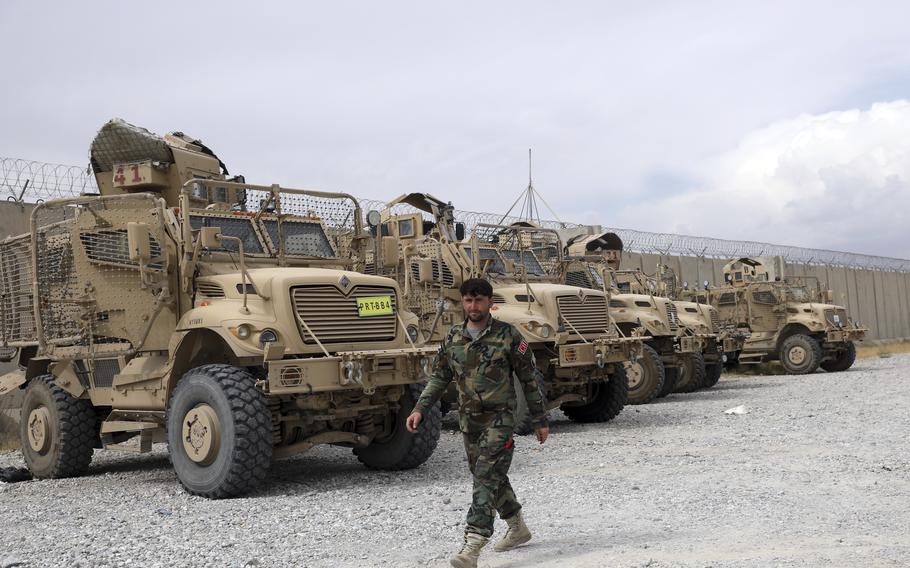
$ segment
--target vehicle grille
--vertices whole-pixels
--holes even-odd
[[[492,299],[494,304],[505,304],[506,302],[505,298],[502,296],[498,294],[494,294]]]
[[[846,326],[848,322],[847,318],[847,314],[845,309],[826,309],[825,312],[825,317],[827,324],[835,327],[842,326]],[[835,323],[834,316],[837,315],[839,319],[839,324]]]
[[[672,302],[666,301],[666,310],[670,329],[674,331],[678,329],[679,325],[679,320],[676,306]]]
[[[397,329],[397,297],[393,288],[373,286],[357,286],[346,296],[336,287],[329,285],[291,287],[291,296],[295,311],[307,324],[322,343],[389,341],[396,337]],[[391,296],[392,300],[393,314],[367,317],[359,317],[356,297]],[[302,338],[306,344],[316,344],[314,339],[298,321]]]
[[[225,294],[224,291],[220,285],[212,282],[206,282],[202,281],[197,283],[197,293],[208,298],[225,298]]]
[[[583,334],[594,333],[601,333],[609,329],[605,297],[598,295],[588,295],[584,304],[576,295],[570,296],[561,296],[557,298],[557,303],[560,317],[567,322],[566,329],[569,333],[574,333],[573,327]]]

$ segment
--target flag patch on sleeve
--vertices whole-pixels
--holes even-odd
[[[522,340],[519,345],[518,348],[518,352],[522,354],[525,354],[529,346],[529,345],[526,340]]]

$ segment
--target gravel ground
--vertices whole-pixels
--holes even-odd
[[[627,408],[613,423],[577,426],[554,412],[551,439],[542,447],[527,437],[519,440],[511,478],[535,537],[529,545],[508,553],[484,552],[480,565],[501,567],[534,566],[712,567],[741,566],[910,566],[910,459],[907,454],[910,354],[883,359],[861,359],[851,371],[834,375],[725,377],[713,390],[687,395],[673,395],[652,405]],[[0,567],[93,566],[448,566],[447,559],[459,546],[470,490],[461,439],[450,417],[435,455],[415,472],[377,473],[363,469],[347,449],[325,447],[274,465],[267,487],[247,498],[211,502],[182,492],[162,447],[142,456],[97,451],[90,475],[77,479],[0,484]],[[18,453],[0,454],[0,466],[22,465]],[[747,414],[729,416],[722,411],[744,404]],[[505,530],[498,521],[496,538]]]

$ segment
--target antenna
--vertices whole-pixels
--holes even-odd
[[[539,206],[536,201],[539,199],[556,221],[562,223],[561,219],[537,191],[533,185],[532,154],[532,149],[528,148],[528,167],[529,179],[527,188],[521,193],[506,213],[503,215],[498,224],[503,224],[506,219],[520,202],[522,202],[519,212],[519,220],[533,222],[538,225],[542,225]]]

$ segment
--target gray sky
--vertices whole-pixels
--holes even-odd
[[[4,79],[0,97],[0,155],[69,164],[85,164],[89,142],[103,122],[115,116],[162,134],[177,129],[202,139],[236,172],[255,182],[345,191],[368,198],[389,199],[405,191],[429,191],[466,210],[504,211],[527,185],[527,148],[534,148],[534,185],[564,219],[627,228],[773,242],[910,258],[910,102],[910,35],[906,31],[910,8],[906,2],[649,2],[415,2],[232,3],[22,2],[0,2]]]

